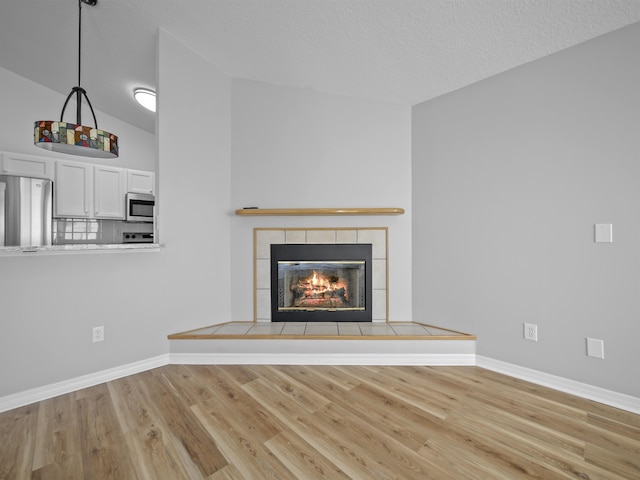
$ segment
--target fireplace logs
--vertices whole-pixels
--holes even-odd
[[[272,278],[272,321],[371,321],[371,244],[295,244],[275,245],[271,246]]]
[[[342,279],[335,273],[329,274],[328,277],[314,270],[311,276],[291,282],[290,287],[293,297],[290,307],[303,307],[328,308],[332,309],[349,306],[349,302],[347,292],[348,282]]]

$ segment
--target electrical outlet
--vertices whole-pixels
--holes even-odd
[[[104,341],[104,326],[100,326],[98,327],[94,327],[93,330],[93,343],[100,342]]]
[[[524,323],[524,335],[523,335],[525,340],[535,341],[538,342],[537,326],[536,324]]]

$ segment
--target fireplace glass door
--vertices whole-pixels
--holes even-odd
[[[272,245],[272,321],[371,321],[371,245],[334,244],[330,245]]]
[[[302,310],[361,311],[365,310],[365,263],[363,259],[358,261],[330,261],[326,262],[304,261],[278,261],[278,310],[283,311]]]

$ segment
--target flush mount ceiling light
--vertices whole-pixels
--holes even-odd
[[[63,106],[59,121],[41,120],[35,122],[34,144],[40,148],[72,155],[100,158],[117,158],[119,153],[118,136],[99,129],[94,111],[86,92],[81,86],[81,36],[82,3],[92,6],[97,5],[97,0],[78,0],[79,17],[78,26],[78,81],[77,86],[73,87]],[[64,112],[69,101],[75,94],[76,100],[76,123],[68,123],[63,121]],[[93,117],[95,128],[82,125],[81,117],[82,97],[86,100]]]
[[[156,113],[156,92],[152,90],[144,88],[136,88],[134,91],[134,97],[137,102],[146,109]]]

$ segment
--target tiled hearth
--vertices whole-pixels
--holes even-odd
[[[195,364],[256,364],[351,365],[475,365],[476,336],[413,322],[393,322],[385,323],[363,322],[230,322],[175,334],[169,336],[172,363]]]
[[[475,365],[476,336],[416,322],[389,322],[388,293],[388,229],[384,227],[368,228],[254,228],[254,321],[227,322],[169,335],[172,363],[197,364],[257,364],[386,365]],[[347,244],[372,244],[372,322],[271,322],[271,244]]]
[[[399,340],[436,339],[475,340],[475,337],[464,333],[413,322],[372,323],[368,322],[278,322],[268,323],[246,322],[230,322],[222,324],[213,325],[168,336],[171,340],[186,339],[241,339],[245,338],[262,339],[348,339],[382,339],[386,338]]]
[[[270,252],[272,244],[372,244],[372,322],[388,322],[388,247],[387,242],[388,230],[385,226],[376,228],[320,228],[316,229],[288,228],[254,228],[254,283],[255,287],[254,304],[254,320],[258,322],[271,322],[271,276]]]

